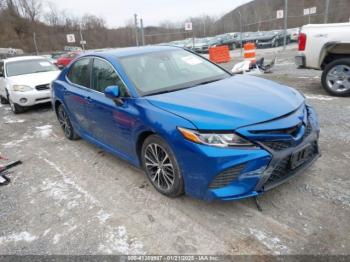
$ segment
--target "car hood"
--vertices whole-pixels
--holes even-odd
[[[8,77],[9,80],[12,85],[25,85],[33,87],[38,86],[36,85],[48,84],[55,80],[57,78],[61,71],[56,71],[45,72],[30,74]]]
[[[278,35],[266,35],[264,36],[260,36],[255,39],[257,40],[271,40],[277,36]]]
[[[146,99],[152,104],[157,107],[177,115],[190,121],[200,130],[233,130],[240,127],[267,121],[280,117],[294,111],[304,103],[304,99],[302,95],[293,89],[262,78],[247,76],[237,75],[223,80],[208,84],[164,94],[149,96]]]

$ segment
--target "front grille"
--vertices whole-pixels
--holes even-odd
[[[46,98],[41,98],[34,100],[36,101],[38,101],[36,102],[47,100],[51,98],[49,97],[44,97]]]
[[[303,124],[301,124],[294,126],[294,127],[282,129],[270,130],[260,130],[250,131],[251,133],[256,134],[289,134],[289,135],[296,136],[300,129],[302,125]]]
[[[41,91],[50,89],[50,84],[46,84],[42,85],[39,85],[35,87],[37,89],[35,90]]]
[[[279,183],[292,175],[309,163],[318,153],[318,147],[317,142],[314,142],[312,146],[313,146],[313,150],[311,154],[309,155],[307,160],[300,166],[292,171],[291,167],[291,163],[290,163],[292,155],[289,156],[281,160],[276,166],[264,186],[268,188],[273,186],[274,185]]]
[[[211,189],[215,189],[224,187],[228,185],[239,176],[244,167],[244,165],[240,165],[232,168],[228,169],[224,171],[220,174],[214,178],[214,180],[210,183],[209,188]]]
[[[289,148],[293,146],[293,145],[292,141],[286,141],[280,140],[278,141],[262,141],[261,143],[267,147],[275,151],[281,151]],[[286,129],[267,131],[254,131],[257,132],[263,132],[266,134],[285,134],[296,135],[299,130],[300,126],[297,126],[292,128]],[[310,115],[309,114],[307,121],[307,123],[305,127],[304,139],[308,137],[312,132],[312,125],[311,123],[312,119]]]
[[[292,146],[292,145],[291,141],[266,141],[261,143],[263,144],[269,148],[276,151],[281,151],[286,149]]]

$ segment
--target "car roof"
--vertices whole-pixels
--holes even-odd
[[[17,56],[19,57],[14,57],[3,59],[4,62],[12,62],[19,61],[28,60],[41,59],[45,59],[45,57],[39,56]]]
[[[84,56],[92,55],[96,55],[110,57],[116,57],[118,58],[130,56],[143,54],[155,52],[167,51],[178,50],[182,48],[168,45],[160,46],[162,45],[158,45],[156,46],[151,46],[133,47],[121,48],[106,50],[97,51],[89,52],[84,53]]]

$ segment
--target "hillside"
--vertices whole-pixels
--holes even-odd
[[[279,10],[284,9],[284,0],[256,0],[243,5],[228,13],[216,22],[217,27],[221,27],[222,31],[227,32],[240,31],[240,12],[242,17],[242,23],[243,31],[254,31],[263,30],[282,29],[284,24],[284,19],[276,19],[276,11]],[[315,7],[317,8],[317,14],[310,16],[310,23],[323,23],[325,18],[325,10],[326,0],[302,0],[298,1],[294,0],[289,0],[288,9],[288,27],[290,28],[299,27],[309,23],[309,16],[304,16],[303,13],[304,8]],[[350,16],[350,0],[330,0],[328,18],[328,23],[345,22],[349,22]]]

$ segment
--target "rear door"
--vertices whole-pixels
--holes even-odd
[[[67,75],[68,83],[64,92],[64,100],[69,112],[72,117],[73,124],[76,123],[79,130],[85,132],[89,130],[90,121],[87,117],[87,107],[90,101],[91,93],[91,80],[90,82],[92,58],[86,57],[76,61],[72,66],[69,71]]]

